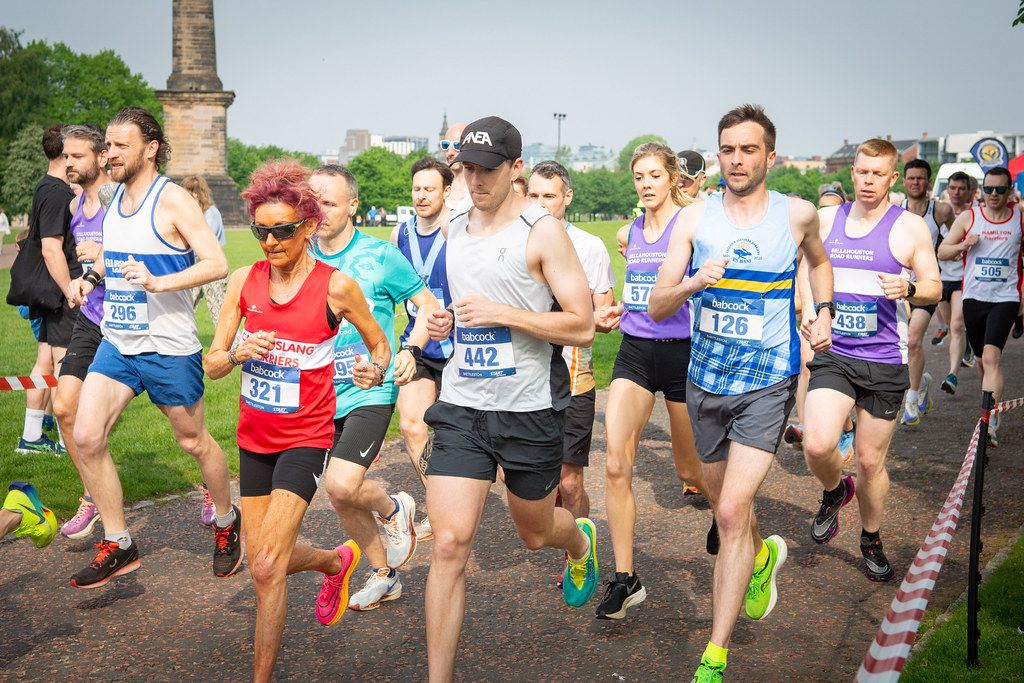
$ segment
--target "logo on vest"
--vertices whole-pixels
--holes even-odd
[[[471,132],[466,135],[462,143],[464,146],[468,143],[472,143],[494,147],[493,146],[491,139],[489,135],[486,131],[474,131],[476,132]]]
[[[731,263],[746,264],[761,260],[761,252],[757,244],[746,238],[741,238],[730,243],[725,251],[725,257],[730,259]]]

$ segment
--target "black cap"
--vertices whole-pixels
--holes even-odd
[[[514,160],[520,157],[522,152],[522,139],[519,131],[509,122],[498,117],[490,116],[471,122],[463,132],[458,155],[453,162],[467,162],[491,169],[496,168],[507,160]]]
[[[677,155],[681,173],[692,178],[705,171],[705,161],[703,155],[694,150],[679,151]]]

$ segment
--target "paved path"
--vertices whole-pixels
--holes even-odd
[[[459,680],[687,681],[709,635],[711,560],[702,550],[710,513],[699,499],[682,497],[672,468],[664,409],[659,408],[644,437],[634,480],[638,503],[637,567],[650,597],[623,622],[594,620],[595,600],[579,611],[565,607],[552,583],[561,559],[554,550],[531,553],[521,550],[507,514],[500,484],[493,488],[468,575],[468,608],[457,668]],[[186,498],[137,510],[129,519],[143,551],[143,569],[100,590],[80,591],[68,587],[67,577],[92,557],[89,543],[60,540],[39,553],[23,542],[0,545],[0,617],[5,625],[0,644],[0,680],[181,680],[236,681],[250,678],[255,604],[249,574],[216,580],[210,569],[211,534],[198,524],[198,499]],[[798,452],[784,446],[757,502],[762,529],[788,538],[791,559],[780,575],[781,603],[766,623],[739,620],[728,668],[731,680],[851,680],[897,586],[872,584],[861,575],[856,505],[843,515],[843,531],[829,546],[818,546],[809,540],[807,526],[821,493]],[[277,671],[280,679],[424,680],[426,672],[422,593],[429,560],[429,544],[423,546],[403,573],[404,597],[372,613],[348,613],[337,626],[325,630],[316,622],[312,607],[320,582],[314,575],[291,578],[289,616]],[[973,371],[964,371],[960,394],[952,400],[942,393],[924,428],[898,430],[891,459],[892,502],[883,533],[887,551],[902,576],[946,495],[961,463],[978,402],[978,384]],[[984,561],[996,553],[1024,522],[1018,487],[1024,472],[1018,444],[1024,442],[1024,410],[1006,416],[987,476]],[[588,474],[604,577],[612,567],[604,500],[603,402],[600,395],[596,444]],[[943,610],[965,587],[969,504],[931,604]],[[392,444],[372,473],[392,490],[406,489],[422,502],[422,492],[404,455]],[[324,495],[317,496],[305,522],[305,537],[331,547],[344,540]],[[1020,344],[1010,341],[1007,396],[1024,394]],[[927,350],[935,368],[945,347]]]

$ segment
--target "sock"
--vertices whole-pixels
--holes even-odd
[[[61,432],[60,428],[58,424],[57,430],[59,443],[61,446],[66,448],[66,445],[64,440],[62,430]]]
[[[869,532],[863,529],[862,529],[860,542],[862,546],[869,545],[875,542],[880,540],[879,532]]]
[[[385,517],[385,521],[391,521],[395,515],[399,510],[399,505],[397,500],[393,496],[389,496],[395,506],[394,510],[387,516]]]
[[[83,500],[91,504],[93,503],[91,496],[85,495],[83,495]]]
[[[755,571],[758,571],[766,567],[770,557],[769,549],[766,543],[763,540],[761,548],[755,557],[754,562]]]
[[[22,438],[26,441],[36,441],[40,439],[42,435],[42,423],[44,414],[43,410],[26,409],[25,414]]]
[[[234,507],[232,507],[227,515],[215,515],[215,524],[217,527],[224,528],[234,523],[237,518]]]
[[[104,532],[104,540],[116,542],[122,550],[131,547],[132,541],[129,531],[126,530],[118,532]]]
[[[841,477],[839,485],[835,488],[827,492],[830,499],[835,500],[840,499],[845,493],[845,480]]]
[[[388,570],[387,574],[387,578],[394,578],[398,572],[393,568],[381,567],[379,568],[371,568],[374,573],[376,573],[384,569]]]
[[[917,405],[919,398],[919,390],[908,389],[906,393],[906,400],[908,404]]]
[[[717,664],[724,668],[727,663],[728,648],[723,648],[709,641],[709,642],[702,656],[702,661],[707,661],[713,664]]]
[[[570,553],[569,557],[570,561],[577,564],[585,560],[590,551],[590,539],[584,533],[584,537],[587,542],[587,550],[581,558],[573,558]]]

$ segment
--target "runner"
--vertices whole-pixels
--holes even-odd
[[[455,309],[436,311],[431,317],[431,338],[446,339],[454,322],[456,330],[453,361],[446,365],[440,400],[426,412],[425,421],[435,429],[433,453],[427,467],[427,495],[435,536],[425,602],[429,679],[435,683],[451,680],[465,609],[465,571],[486,500],[499,465],[503,468],[509,511],[524,545],[533,551],[547,546],[569,551],[570,561],[564,572],[563,597],[570,606],[580,607],[593,595],[597,581],[596,533],[593,523],[554,506],[563,458],[564,411],[570,400],[568,372],[559,357],[562,345],[588,346],[595,326],[587,281],[564,228],[543,209],[512,193],[511,182],[523,172],[521,135],[513,125],[497,117],[486,117],[468,125],[456,160],[462,165],[475,207],[453,217],[446,231],[449,285]]]
[[[369,352],[356,327],[342,321],[335,342],[334,386],[337,399],[334,421],[334,437],[324,478],[326,490],[344,529],[357,542],[370,566],[369,576],[363,588],[350,598],[349,608],[359,611],[375,610],[381,602],[398,599],[403,591],[397,572],[413,555],[416,545],[414,523],[416,504],[405,491],[390,497],[378,483],[365,477],[381,448],[394,410],[399,387],[411,381],[416,370],[416,357],[428,340],[425,316],[438,308],[437,300],[396,247],[355,229],[350,220],[358,208],[358,186],[350,171],[339,165],[325,165],[314,172],[309,183],[319,199],[325,218],[324,224],[311,246],[312,256],[350,276],[362,290],[374,318],[384,332],[389,350],[394,347],[394,306],[409,301],[421,311],[406,343],[389,364],[390,356]],[[370,372],[375,364],[384,376],[380,385],[365,391],[354,384],[355,373]],[[387,538],[387,550],[381,542],[377,523],[382,525]]]
[[[950,394],[955,394],[958,384],[959,368],[965,365],[974,366],[974,358],[967,342],[963,316],[962,301],[963,261],[960,257],[950,260],[939,260],[940,274],[943,285],[943,295],[938,307],[938,313],[949,323],[949,362],[948,373],[942,384],[942,390]],[[947,187],[949,202],[955,218],[965,211],[969,211],[971,207],[969,194],[970,176],[962,171],[951,174]],[[940,237],[943,241],[948,235],[951,226],[940,226]]]
[[[415,216],[392,231],[391,242],[396,245],[410,263],[420,278],[443,307],[452,303],[447,282],[445,240],[440,227],[448,221],[449,211],[445,204],[454,176],[449,166],[431,157],[425,157],[412,165],[412,194]],[[436,401],[440,391],[443,369],[452,352],[453,343],[450,339],[439,342],[428,340],[423,349],[405,344],[414,330],[417,314],[416,305],[406,302],[409,322],[400,339],[404,349],[408,347],[416,359],[416,369],[412,380],[399,389],[397,406],[400,416],[400,425],[408,454],[425,487],[425,469],[429,456],[429,430],[423,419],[424,412]],[[431,540],[432,536],[429,518],[425,515],[415,529],[417,541]]]
[[[706,182],[706,164],[703,154],[695,150],[684,150],[677,153],[678,163],[680,169],[678,186],[683,193],[698,200],[705,199],[703,190]]]
[[[465,127],[465,123],[455,123],[446,131],[445,136],[439,143],[444,156],[454,175],[450,192],[445,199],[445,204],[448,208],[457,213],[468,209],[472,206],[472,202],[463,172],[462,164],[455,161],[459,151],[460,141]]]
[[[12,532],[18,538],[28,537],[37,548],[44,548],[52,542],[57,530],[56,518],[50,509],[42,505],[35,487],[31,483],[19,481],[11,482],[0,512],[0,539]]]
[[[140,567],[138,543],[133,540],[125,522],[121,484],[107,446],[111,429],[129,402],[144,390],[169,420],[178,444],[196,460],[216,506],[213,571],[220,578],[234,573],[242,563],[241,518],[231,503],[226,456],[205,426],[201,354],[190,289],[226,275],[226,259],[192,196],[157,172],[171,152],[157,120],[143,108],[122,109],[108,125],[106,137],[112,179],[120,183],[103,223],[103,258],[71,286],[77,303],[82,305],[107,272],[101,341],[81,390],[74,437],[80,456],[80,473],[103,521],[104,537],[93,562],[73,576],[70,584],[81,589],[102,586],[113,577],[132,572]]]
[[[1021,207],[1008,205],[1012,194],[1012,177],[1005,167],[994,167],[985,174],[982,189],[984,196],[983,204],[959,215],[939,249],[939,257],[945,259],[964,258],[963,315],[968,339],[972,348],[983,350],[979,370],[983,391],[991,391],[997,404],[1002,397],[1003,377],[1000,365],[1002,352],[1020,308],[1022,229]],[[991,417],[988,429],[989,446],[998,446],[999,415]]]
[[[693,681],[720,681],[727,663],[728,647],[744,595],[747,616],[756,620],[767,618],[777,603],[776,574],[787,558],[787,545],[779,535],[762,540],[753,510],[753,500],[773,461],[793,402],[799,368],[799,347],[793,305],[793,284],[799,252],[808,263],[814,299],[828,307],[831,296],[831,269],[820,240],[816,213],[811,203],[766,190],[765,176],[775,160],[775,128],[760,106],[744,105],[727,113],[718,123],[719,160],[728,189],[682,211],[650,302],[650,315],[657,321],[674,314],[695,294],[693,335],[686,397],[707,490],[721,535],[721,550],[715,562],[711,637]],[[812,324],[811,347],[818,353],[830,345],[829,314]]]
[[[323,587],[317,601],[316,616],[323,625],[332,625],[341,618],[348,603],[348,581],[360,558],[360,549],[352,540],[329,551],[296,542],[304,514],[318,489],[332,441],[335,400],[333,385],[334,341],[341,319],[351,324],[383,367],[390,355],[385,336],[368,309],[361,289],[351,278],[312,258],[307,248],[324,219],[319,202],[308,184],[308,172],[295,161],[271,162],[252,173],[250,185],[242,194],[252,217],[252,230],[267,258],[232,273],[213,342],[203,364],[210,379],[221,379],[241,365],[241,387],[237,433],[241,502],[246,521],[246,547],[257,598],[254,681],[271,680],[287,613],[287,576],[306,570],[324,573]],[[384,381],[379,366],[363,364],[353,372],[353,385],[365,390]],[[242,317],[246,321],[238,344],[232,347]]]
[[[679,169],[676,156],[665,144],[649,143],[637,147],[630,162],[635,190],[646,208],[626,232],[626,269],[622,300],[615,313],[622,316],[620,327],[623,336],[612,373],[605,415],[607,435],[606,492],[609,527],[615,559],[615,574],[595,612],[598,619],[623,619],[628,608],[643,603],[647,593],[636,573],[633,554],[636,512],[632,483],[636,452],[642,431],[650,419],[658,393],[662,391],[669,416],[673,456],[678,477],[704,491],[705,486],[686,408],[686,377],[690,356],[691,319],[689,306],[684,306],[663,322],[655,322],[647,312],[648,299],[669,244],[681,208],[698,200],[679,189]],[[713,521],[707,539],[707,552],[717,551],[717,531]]]
[[[911,303],[911,311],[908,329],[908,363],[910,388],[907,392],[900,422],[911,427],[920,424],[920,417],[931,409],[933,402],[930,392],[932,376],[925,372],[924,339],[930,321],[938,304],[918,305]],[[930,232],[932,243],[937,248],[940,241],[940,230],[943,226],[948,230],[954,219],[953,210],[948,204],[928,199],[928,193],[931,182],[931,168],[929,163],[922,159],[914,159],[907,162],[904,169],[904,183],[907,195],[901,207],[923,218]]]
[[[111,181],[106,172],[107,148],[103,131],[94,126],[77,125],[64,128],[64,155],[66,161],[68,181],[80,184],[84,191],[69,203],[72,216],[70,226],[76,245],[77,258],[84,269],[90,269],[102,255],[102,228],[106,208],[99,191]],[[73,438],[81,388],[102,338],[101,324],[103,316],[104,286],[99,284],[87,298],[73,327],[67,352],[61,365],[54,402],[54,410],[63,434],[67,435],[64,444],[76,469],[81,470],[78,449]],[[84,488],[77,513],[61,527],[60,533],[67,538],[80,539],[90,536],[99,517],[88,490]]]
[[[879,534],[889,483],[885,462],[908,379],[907,303],[926,307],[942,296],[930,228],[920,216],[889,203],[889,192],[897,179],[897,149],[888,141],[873,138],[857,147],[852,172],[856,201],[820,210],[821,233],[836,275],[832,351],[817,354],[811,364],[804,452],[808,467],[824,487],[820,507],[810,525],[810,537],[817,543],[828,543],[839,531],[839,511],[857,495],[862,526],[860,548],[869,580],[886,582],[897,576],[885,555]],[[852,407],[857,411],[857,478],[843,475],[841,459],[836,451],[842,426]],[[804,316],[804,330],[813,324],[813,317]]]

